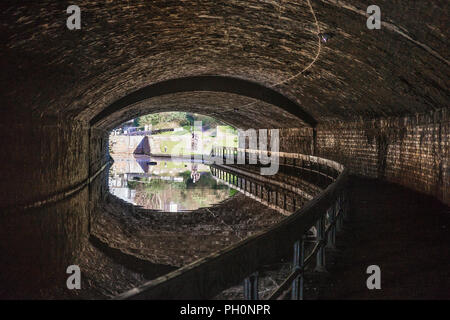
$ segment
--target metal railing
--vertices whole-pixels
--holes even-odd
[[[251,236],[239,242],[183,267],[128,291],[116,297],[116,299],[206,299],[211,298],[242,281],[244,282],[244,298],[249,299],[258,299],[258,271],[264,265],[268,264],[289,254],[293,254],[292,273],[270,294],[270,299],[283,298],[291,287],[291,299],[303,299],[303,280],[305,268],[315,260],[315,271],[325,271],[325,247],[334,248],[336,233],[341,228],[347,209],[347,198],[345,193],[348,171],[339,163],[318,157],[306,155],[280,152],[278,156],[281,164],[289,165],[329,177],[332,181],[323,192],[309,201],[302,207],[267,230]],[[244,153],[244,158],[261,151],[232,148],[219,148],[215,147],[212,154],[224,158],[232,156],[235,160],[239,152]],[[308,235],[308,231],[315,229],[313,236]]]
[[[272,181],[267,177],[262,177],[259,180],[257,173],[249,172],[245,170],[218,165],[211,165],[210,170],[213,177],[222,183],[269,207],[285,215],[290,215],[297,209],[302,207],[305,203],[313,198],[311,194],[305,191],[293,183],[288,183],[276,181]]]

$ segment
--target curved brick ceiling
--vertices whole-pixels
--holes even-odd
[[[302,120],[306,125],[314,127],[317,123],[315,119],[298,105],[283,95],[272,89],[262,86],[257,83],[231,77],[215,76],[198,76],[196,77],[191,77],[172,79],[147,86],[129,94],[110,105],[91,119],[90,124],[95,126],[104,119],[124,119],[118,112],[126,112],[131,106],[152,98],[164,96],[166,102],[168,97],[172,94],[185,93],[191,93],[190,97],[194,96],[197,102],[204,106],[205,112],[209,110],[218,116],[222,115],[227,117],[231,116],[230,121],[234,116],[230,112],[225,111],[231,109],[239,115],[243,117],[241,120],[248,118],[248,115],[255,111],[263,115],[266,113],[275,115],[284,110],[285,119],[292,120]],[[239,99],[234,98],[234,102],[226,101],[226,98],[221,100],[215,98],[220,96],[212,95],[219,92],[237,95],[241,98]],[[193,104],[190,100],[182,101],[177,100],[176,102],[186,109],[191,110]],[[248,126],[252,126],[252,121],[257,123],[262,119],[257,116],[247,123]],[[245,102],[242,98],[245,97],[252,98],[253,101]],[[265,117],[264,122],[273,122],[274,119]],[[266,104],[272,105],[272,108],[267,108]],[[275,110],[275,106],[279,107],[281,110]],[[141,109],[140,114],[144,114],[145,111]],[[202,92],[209,93],[208,95],[201,94]],[[156,111],[158,106],[153,110],[146,111]],[[223,107],[228,104],[228,108]]]
[[[75,2],[82,9],[82,31],[70,31],[65,27],[67,2],[45,0],[22,4],[16,1],[2,1],[1,6],[3,49],[0,54],[2,71],[3,110],[7,116],[31,114],[41,117],[64,117],[88,122],[116,101],[141,88],[170,79],[203,75],[220,75],[245,79],[275,90],[294,102],[318,121],[338,119],[372,118],[425,112],[445,107],[449,97],[448,76],[448,1],[378,1],[384,23],[381,30],[367,30],[364,13],[370,1],[305,0],[289,1],[80,1]],[[293,126],[292,116],[275,107],[256,103],[247,109],[258,123],[272,125],[273,119]],[[195,105],[214,106],[223,102],[220,94],[199,94]],[[327,43],[319,43],[317,35],[319,31],[333,33],[334,37]],[[244,96],[232,98],[233,104],[244,105],[250,100]],[[239,125],[234,114],[222,116]],[[195,111],[193,104],[186,104],[185,109]],[[166,99],[164,108],[172,105]]]
[[[305,124],[291,114],[279,107],[258,100],[235,94],[219,92],[202,92],[195,91],[191,92],[185,92],[162,95],[133,104],[109,117],[106,117],[97,123],[98,127],[108,130],[112,129],[126,120],[134,118],[139,115],[156,112],[181,111],[189,110],[190,112],[197,113],[213,117],[238,128],[246,129],[258,127],[269,128],[290,128],[297,127]],[[261,114],[270,114],[272,117],[261,117]]]

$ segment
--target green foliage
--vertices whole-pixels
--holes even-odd
[[[156,179],[146,179],[141,181],[137,181],[129,180],[128,183],[128,187],[131,189],[135,189],[139,186],[143,187],[143,190],[150,194],[161,192],[161,191],[166,189],[169,185],[177,189],[181,189],[183,190],[187,188],[186,182],[171,181]]]
[[[176,123],[180,126],[184,127],[189,126],[193,126],[195,121],[202,121],[203,128],[211,128],[220,125],[220,121],[217,120],[211,117],[195,114],[183,112],[164,112],[162,113],[156,113],[145,115],[135,119],[134,122],[136,126],[141,126],[150,125],[155,126],[166,123]]]

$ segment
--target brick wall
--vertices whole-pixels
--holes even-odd
[[[280,147],[280,152],[286,152],[307,154],[311,154],[313,149],[313,132],[312,128],[291,128],[287,129],[279,129]]]
[[[445,203],[450,204],[450,174],[448,165],[450,136],[448,110],[441,110],[432,114],[370,121],[338,122],[319,125],[317,129],[317,145],[316,154],[323,157],[339,161],[347,166],[352,173],[394,182],[428,194],[434,195]]]
[[[110,161],[109,148],[109,132],[101,129],[91,128],[90,133],[89,158],[90,174],[92,176],[105,165],[104,164]],[[97,203],[103,200],[108,192],[108,184],[109,168],[100,173],[92,182],[89,187],[90,213],[90,224],[93,225],[95,218],[95,212],[94,208]]]
[[[29,292],[35,293],[48,286],[65,286],[67,265],[77,264],[76,257],[88,236],[89,198],[88,188],[84,188],[80,191],[58,202],[25,210],[24,206],[48,199],[53,195],[72,189],[87,179],[89,172],[88,166],[89,130],[79,122],[60,121],[53,119],[40,119],[16,124],[0,125],[0,138],[2,147],[0,173],[2,179],[0,185],[0,204],[1,208],[0,225],[0,297],[28,297]]]
[[[279,139],[279,152],[287,152],[309,154],[312,152],[313,140],[313,128],[303,127],[305,128],[282,128],[278,129]],[[271,151],[271,129],[267,130],[268,138],[268,142],[267,149]],[[239,146],[243,147],[250,148],[248,137],[245,143],[240,141]],[[242,137],[238,138],[242,140]],[[257,138],[259,142],[259,137],[257,137]],[[259,149],[261,147],[258,145]]]

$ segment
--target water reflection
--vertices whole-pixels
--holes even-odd
[[[195,163],[188,160],[174,160],[166,158],[156,158],[145,156],[136,156],[132,158],[115,159],[110,171],[109,180],[109,189],[112,194],[130,203],[149,209],[174,212],[188,210],[195,210],[202,207],[207,207],[222,201],[236,193],[236,191],[223,184],[218,183],[211,174],[209,166],[201,163]]]

